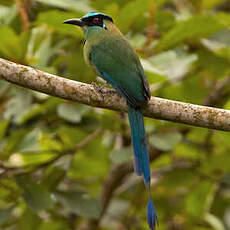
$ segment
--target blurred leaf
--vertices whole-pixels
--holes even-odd
[[[48,168],[45,174],[41,183],[46,189],[50,191],[56,189],[56,187],[61,181],[64,177],[66,173],[66,171],[60,167],[58,166],[55,166]]]
[[[116,149],[110,152],[110,158],[113,163],[123,163],[128,161],[131,160],[133,153],[132,149],[129,147],[126,148]]]
[[[27,38],[22,35],[21,37],[17,35],[13,29],[9,27],[5,26],[0,26],[0,35],[1,33],[0,40],[0,53],[3,58],[11,59],[11,60],[19,62],[21,61],[22,63],[23,59],[24,49],[23,38]]]
[[[33,166],[45,163],[50,161],[56,158],[57,156],[58,155],[52,152],[28,152],[26,153],[16,153],[11,155],[8,162],[10,166],[15,167],[20,167]]]
[[[149,0],[135,0],[127,3],[120,11],[116,21],[117,26],[120,28],[123,33],[126,33],[129,29],[131,25],[135,23],[135,21],[139,16],[144,14],[148,9],[149,4]]]
[[[59,151],[59,152],[63,150],[63,146],[61,142],[56,138],[54,138],[54,135],[50,135],[48,134],[42,133],[40,140],[40,143],[42,151]]]
[[[18,229],[23,230],[38,230],[42,222],[42,220],[37,214],[32,211],[31,210],[31,209],[26,207],[18,223]]]
[[[71,230],[70,224],[66,221],[61,218],[54,218],[56,219],[46,221],[42,223],[40,227],[39,226],[39,230]]]
[[[88,197],[88,195],[81,192],[75,191],[70,191],[66,192],[56,192],[55,195],[57,199],[61,204],[67,208],[72,212],[80,216],[91,218],[99,218],[101,213],[102,208],[98,200],[93,199]]]
[[[41,68],[40,69],[44,68],[48,66],[48,62],[51,56],[55,54],[58,51],[52,47],[52,32],[45,27],[41,27],[37,27],[33,28],[31,32],[31,36],[29,42],[28,41],[27,59],[30,63],[32,65],[37,68]]]
[[[82,118],[89,110],[89,106],[84,105],[80,104],[72,104],[62,103],[64,104],[59,105],[57,109],[57,112],[59,116],[66,120],[70,122],[77,123],[79,123],[82,119]]]
[[[159,51],[167,49],[184,41],[190,39],[200,39],[200,38],[209,36],[225,28],[225,25],[218,20],[215,16],[207,15],[196,15],[194,16],[193,16],[187,20],[178,22],[159,42],[155,48],[155,50]]]
[[[41,134],[40,130],[36,129],[33,130],[25,135],[21,141],[17,149],[17,151],[24,152],[38,151],[40,150],[39,139]]]
[[[4,136],[10,122],[9,120],[3,120],[1,121],[0,122],[0,142],[2,140]]]
[[[190,187],[194,181],[194,179],[198,176],[190,169],[188,169],[184,168],[186,169],[176,169],[170,172],[164,177],[163,181],[164,182],[160,185],[164,187],[163,188],[166,194],[169,193],[169,195],[175,196],[178,192],[180,189],[186,188],[186,189]],[[186,198],[188,196],[187,192],[186,194]],[[181,165],[183,164],[181,161]]]
[[[210,213],[206,213],[205,216],[205,220],[216,230],[224,230],[227,228],[225,228],[223,223],[219,218],[214,215]]]
[[[15,151],[17,151],[17,148],[21,142],[21,141],[28,131],[29,130],[22,129],[20,130],[19,130],[12,132],[6,141],[2,148],[3,148],[2,151],[6,155]]]
[[[201,3],[201,7],[205,9],[212,9],[216,7],[225,1],[226,0],[202,0]]]
[[[203,160],[203,159],[205,152],[201,150],[203,149],[196,148],[196,146],[192,146],[192,144],[180,142],[175,148],[174,153],[173,153],[175,157],[185,158],[188,159],[192,160],[196,160],[198,159]]]
[[[59,128],[59,130],[57,132],[58,135],[61,140],[68,149],[70,149],[77,145],[76,144],[82,140],[86,137],[86,135],[85,131],[76,127],[62,126],[64,127]]]
[[[21,122],[21,119],[26,112],[31,108],[32,98],[31,93],[30,95],[28,91],[22,90],[24,91],[18,91],[18,93],[9,100],[6,106],[6,108],[4,112],[4,118],[7,119],[13,119],[14,122],[18,124],[22,123]]]
[[[59,33],[66,35],[72,35],[78,38],[84,39],[83,38],[83,34],[79,27],[79,29],[77,29],[62,23],[64,22],[64,21],[71,18],[77,18],[76,13],[64,12],[59,11],[55,10],[50,11],[42,12],[41,12],[38,17],[36,24],[46,24],[52,29]]]
[[[84,0],[84,2],[83,2],[79,0],[67,0],[63,1],[57,0],[48,0],[50,1],[44,0],[35,0],[38,2],[44,4],[50,5],[55,7],[62,8],[68,10],[73,10],[83,12],[87,12],[94,10],[89,6],[88,2],[89,2],[88,0]]]
[[[173,13],[166,11],[156,11],[155,16],[155,21],[158,27],[158,29],[160,33],[164,33],[166,32],[174,26],[176,22],[175,17],[173,14]]]
[[[127,38],[128,40],[131,45],[134,49],[141,48],[143,47],[146,41],[146,37],[144,35],[138,34],[137,35],[128,37],[127,35]]]
[[[214,193],[215,189],[214,191],[215,186],[211,183],[207,181],[202,181],[198,186],[194,187],[190,193],[186,198],[186,208],[189,213],[196,217],[204,217],[204,215],[208,210],[210,206],[210,201],[214,200],[213,199]]]
[[[5,223],[6,220],[8,219],[13,208],[11,207],[6,209],[0,210],[0,226]]]
[[[117,2],[111,2],[107,4],[106,4],[105,8],[104,12],[105,11],[107,15],[110,15],[110,17],[115,18],[116,16],[117,14],[118,16],[119,10],[119,6]]]
[[[76,154],[71,164],[71,166],[69,172],[69,176],[72,178],[85,178],[83,179],[88,180],[91,178],[100,177],[104,178],[104,175],[107,173],[108,169],[108,164],[109,162],[107,161],[108,157],[108,150],[101,143],[101,141],[95,140],[89,143],[85,148],[80,151],[79,150],[77,156]]]
[[[10,7],[8,7],[1,5],[0,6],[0,25],[9,25],[16,16],[18,11],[17,10],[16,4],[14,4]]]
[[[223,147],[223,150],[219,149],[217,150],[219,151],[218,154],[214,154],[205,160],[202,165],[202,171],[206,173],[209,173],[220,172],[216,175],[221,174],[219,175],[229,172],[230,159],[226,156],[228,156],[228,152],[227,154],[226,149],[227,145],[223,146],[220,145],[220,148]]]
[[[111,229],[119,229],[120,223],[119,219],[129,211],[130,206],[130,202],[126,200],[118,199],[113,199],[113,200],[110,204],[108,210],[106,214],[103,218],[103,221],[106,225],[111,227]]]
[[[162,71],[163,70],[157,67],[159,66],[152,64],[149,60],[143,59],[141,59],[141,63],[145,71],[150,72],[154,74],[158,77],[162,77],[163,78],[165,76],[166,72]]]
[[[214,53],[207,50],[203,50],[198,53],[199,60],[198,64],[203,68],[206,73],[208,72],[209,76],[214,78],[216,79],[227,76],[230,72],[229,68],[229,64],[225,59],[214,54]]]
[[[18,184],[24,191],[23,196],[25,201],[30,208],[36,212],[38,212],[38,211],[51,208],[53,205],[53,200],[51,199],[51,195],[45,188],[38,184],[32,181],[31,179],[26,176],[17,176],[15,179]]]
[[[230,25],[230,17],[229,13],[222,12],[218,12],[220,13],[217,13],[216,18],[217,16],[217,19],[227,27],[229,27]]]
[[[37,116],[39,115],[43,115],[53,111],[56,111],[56,107],[61,103],[61,100],[57,98],[53,97],[52,97],[47,100],[47,101],[42,104],[33,104],[33,106],[25,113],[23,115],[20,120],[22,124],[27,122],[28,120],[32,119]]]
[[[173,149],[182,139],[182,135],[178,132],[170,132],[166,133],[158,133],[150,136],[149,140],[150,144],[160,150],[165,151],[169,151]]]
[[[229,187],[230,187],[230,172],[228,172],[225,174],[224,175],[221,180],[221,183],[223,183]]]
[[[176,50],[172,50],[165,52],[163,52],[148,59],[152,66],[158,69],[164,73],[164,75],[167,75],[169,79],[178,78],[183,76],[188,73],[188,72],[191,68],[192,64],[197,60],[197,56],[194,54],[189,54],[186,50],[182,49],[174,49]]]

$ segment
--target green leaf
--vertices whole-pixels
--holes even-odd
[[[42,164],[50,161],[57,157],[57,154],[56,154],[52,152],[28,152],[24,153],[16,153],[11,155],[8,162],[10,166],[15,167],[21,167],[32,166]]]
[[[0,210],[0,226],[5,223],[7,219],[8,219],[13,208],[11,207],[9,208]]]
[[[18,90],[16,95],[10,99],[6,106],[5,112],[4,113],[4,117],[5,119],[9,119],[13,118],[13,121],[18,124],[22,123],[21,122],[21,119],[26,112],[30,109],[31,109],[32,103],[32,96],[29,92],[24,90],[20,91]]]
[[[10,122],[8,121],[10,120],[4,120],[0,121],[0,142],[2,140],[4,136]]]
[[[38,151],[40,150],[39,139],[41,135],[41,131],[37,129],[35,129],[25,135],[21,141],[17,149],[18,152],[27,152]]]
[[[206,213],[205,216],[205,220],[216,230],[224,230],[226,229],[223,222],[222,223],[221,219],[214,215],[210,213]]]
[[[155,22],[158,27],[158,29],[160,33],[164,33],[166,32],[174,26],[176,22],[175,19],[175,17],[172,12],[166,11],[156,11],[155,14]]]
[[[23,196],[25,201],[30,208],[36,212],[38,212],[42,210],[51,208],[53,205],[53,201],[51,198],[51,194],[41,185],[34,182],[33,180],[26,176],[18,176],[15,178],[17,183],[23,190],[24,191]]]
[[[54,135],[43,133],[42,134],[40,140],[40,144],[42,151],[57,151],[59,152],[63,150],[63,146],[61,142],[55,138],[54,139]]]
[[[0,26],[0,35],[1,33],[0,40],[0,54],[5,58],[7,58],[13,60],[22,61],[22,47],[23,47],[19,37],[12,28],[4,26]]]
[[[46,171],[42,181],[41,184],[45,186],[47,190],[52,191],[50,190],[54,190],[64,177],[66,173],[66,171],[60,167],[58,166],[52,166],[54,167],[49,167]]]
[[[229,172],[225,174],[224,175],[221,180],[221,183],[223,183],[229,187],[230,187],[230,172]]]
[[[165,50],[182,42],[189,39],[200,39],[200,38],[209,36],[225,28],[226,26],[218,20],[215,16],[209,15],[196,15],[194,16],[193,16],[187,20],[178,22],[168,33],[163,36],[163,37],[156,46],[154,50],[160,51]]]
[[[163,52],[148,59],[152,66],[160,71],[170,79],[177,78],[181,77],[188,73],[194,63],[197,59],[197,55],[193,54],[189,54],[185,49],[181,49],[177,48],[179,49],[170,50],[165,52]]]
[[[76,37],[77,38],[83,39],[83,34],[81,30],[79,29],[81,28],[77,29],[62,23],[66,20],[71,18],[75,18],[77,17],[76,13],[64,12],[54,10],[51,11],[41,12],[38,17],[36,24],[40,24],[38,25],[44,24],[48,25],[48,27],[52,29],[61,34],[68,35],[72,35]]]
[[[113,163],[123,163],[128,161],[131,160],[133,153],[132,148],[130,147],[125,147],[127,148],[116,149],[110,152],[110,158]]]
[[[31,211],[31,209],[27,207],[26,207],[21,217],[18,222],[18,229],[25,230],[38,230],[42,222],[42,220],[35,212]]]
[[[116,21],[117,26],[121,29],[121,31],[125,33],[129,30],[131,25],[134,24],[136,19],[141,15],[143,16],[144,12],[146,12],[148,9],[150,0],[135,0],[127,3],[120,11]]]
[[[202,50],[198,52],[199,62],[197,63],[207,75],[208,72],[209,77],[214,77],[212,78],[216,79],[222,78],[228,75],[230,71],[229,70],[229,63],[225,58],[215,55],[214,53],[207,50]]]
[[[57,199],[61,204],[67,208],[72,212],[77,214],[77,215],[89,218],[99,218],[101,213],[102,208],[100,203],[98,200],[90,198],[89,197],[88,195],[78,191],[70,191],[66,192],[59,192],[55,193],[55,195]]]
[[[113,199],[110,203],[107,213],[109,213],[103,217],[103,222],[107,224],[106,225],[111,227],[111,229],[119,229],[120,222],[120,218],[121,218],[128,213],[131,205],[131,202],[127,200],[123,199]],[[144,227],[143,229],[145,229]]]
[[[29,63],[35,67],[40,69],[44,68],[48,66],[48,62],[51,56],[55,54],[58,51],[52,48],[52,31],[48,30],[45,26],[40,26],[42,27],[36,27],[31,30],[31,35],[28,44],[27,55],[27,59]]]
[[[199,1],[201,2],[201,6],[199,6],[203,9],[212,9],[216,7],[219,7],[217,6],[221,4],[226,0],[201,0],[203,1]]]
[[[89,12],[94,10],[89,6],[89,1],[87,0],[82,1],[76,0],[67,0],[63,1],[57,0],[48,0],[50,1],[44,0],[35,0],[40,3],[45,4],[56,7],[61,8],[68,10],[73,10],[83,12]]]
[[[11,133],[9,137],[7,139],[5,143],[2,148],[2,152],[6,155],[15,151],[17,151],[17,147],[20,145],[21,141],[28,131],[29,130],[25,130],[21,129],[23,130],[18,130]]]
[[[75,127],[65,126],[61,126],[63,127],[59,127],[59,129],[57,131],[58,136],[66,147],[68,149],[74,148],[78,142],[82,141],[87,135],[87,134],[84,129],[82,129]]]
[[[214,194],[215,190],[215,186],[211,183],[207,181],[203,181],[202,183],[192,189],[190,193],[187,197],[186,200],[186,208],[188,212],[192,215],[196,217],[203,217],[206,212],[209,211],[210,205],[210,201],[214,200],[213,199]]]
[[[10,7],[8,7],[1,5],[0,6],[0,26],[3,25],[9,25],[12,21],[16,17],[18,12],[17,9],[16,4],[14,4]]]
[[[41,227],[40,225],[39,230],[71,230],[71,228],[69,222],[65,220],[64,219],[59,217],[60,218],[50,219],[52,220],[47,220],[41,224]]]
[[[158,133],[150,136],[149,140],[150,144],[160,150],[164,151],[168,151],[173,150],[173,149],[182,139],[182,135],[178,132],[169,132],[167,133]]]
[[[216,16],[217,18],[217,19],[227,27],[229,27],[230,25],[230,17],[229,13],[219,12],[219,14],[218,12]]]
[[[25,112],[21,118],[21,124],[23,124],[39,115],[42,115],[56,111],[56,107],[60,104],[62,100],[59,99],[54,97],[50,97],[47,101],[42,104],[36,105],[38,104],[33,104],[33,105],[26,113]]]
[[[85,105],[77,104],[70,104],[64,103],[60,105],[59,105],[57,109],[57,112],[59,116],[66,120],[70,122],[77,123],[81,122],[83,115],[87,113],[89,111],[89,107]]]

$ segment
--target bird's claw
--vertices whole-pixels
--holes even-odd
[[[103,96],[104,93],[113,93],[114,91],[114,90],[107,87],[108,86],[110,85],[107,83],[103,85],[100,86],[98,85],[94,82],[93,82],[90,84],[94,87],[95,91],[96,91]]]

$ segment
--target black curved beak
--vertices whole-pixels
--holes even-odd
[[[80,19],[69,19],[63,22],[65,24],[69,24],[76,25],[82,27],[86,24]]]

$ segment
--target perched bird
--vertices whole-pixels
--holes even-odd
[[[87,14],[80,19],[70,19],[65,21],[64,23],[80,26],[83,30],[85,38],[84,49],[84,57],[87,63],[104,79],[122,96],[126,99],[128,110],[128,114],[131,131],[132,140],[134,152],[134,165],[135,171],[138,175],[142,175],[146,186],[150,193],[150,175],[149,158],[147,149],[145,132],[142,109],[148,102],[150,98],[150,92],[148,83],[142,66],[138,57],[128,42],[113,22],[113,19],[105,14],[92,12]],[[147,207],[147,219],[150,229],[154,230],[157,222],[157,217],[151,196],[151,194]]]

